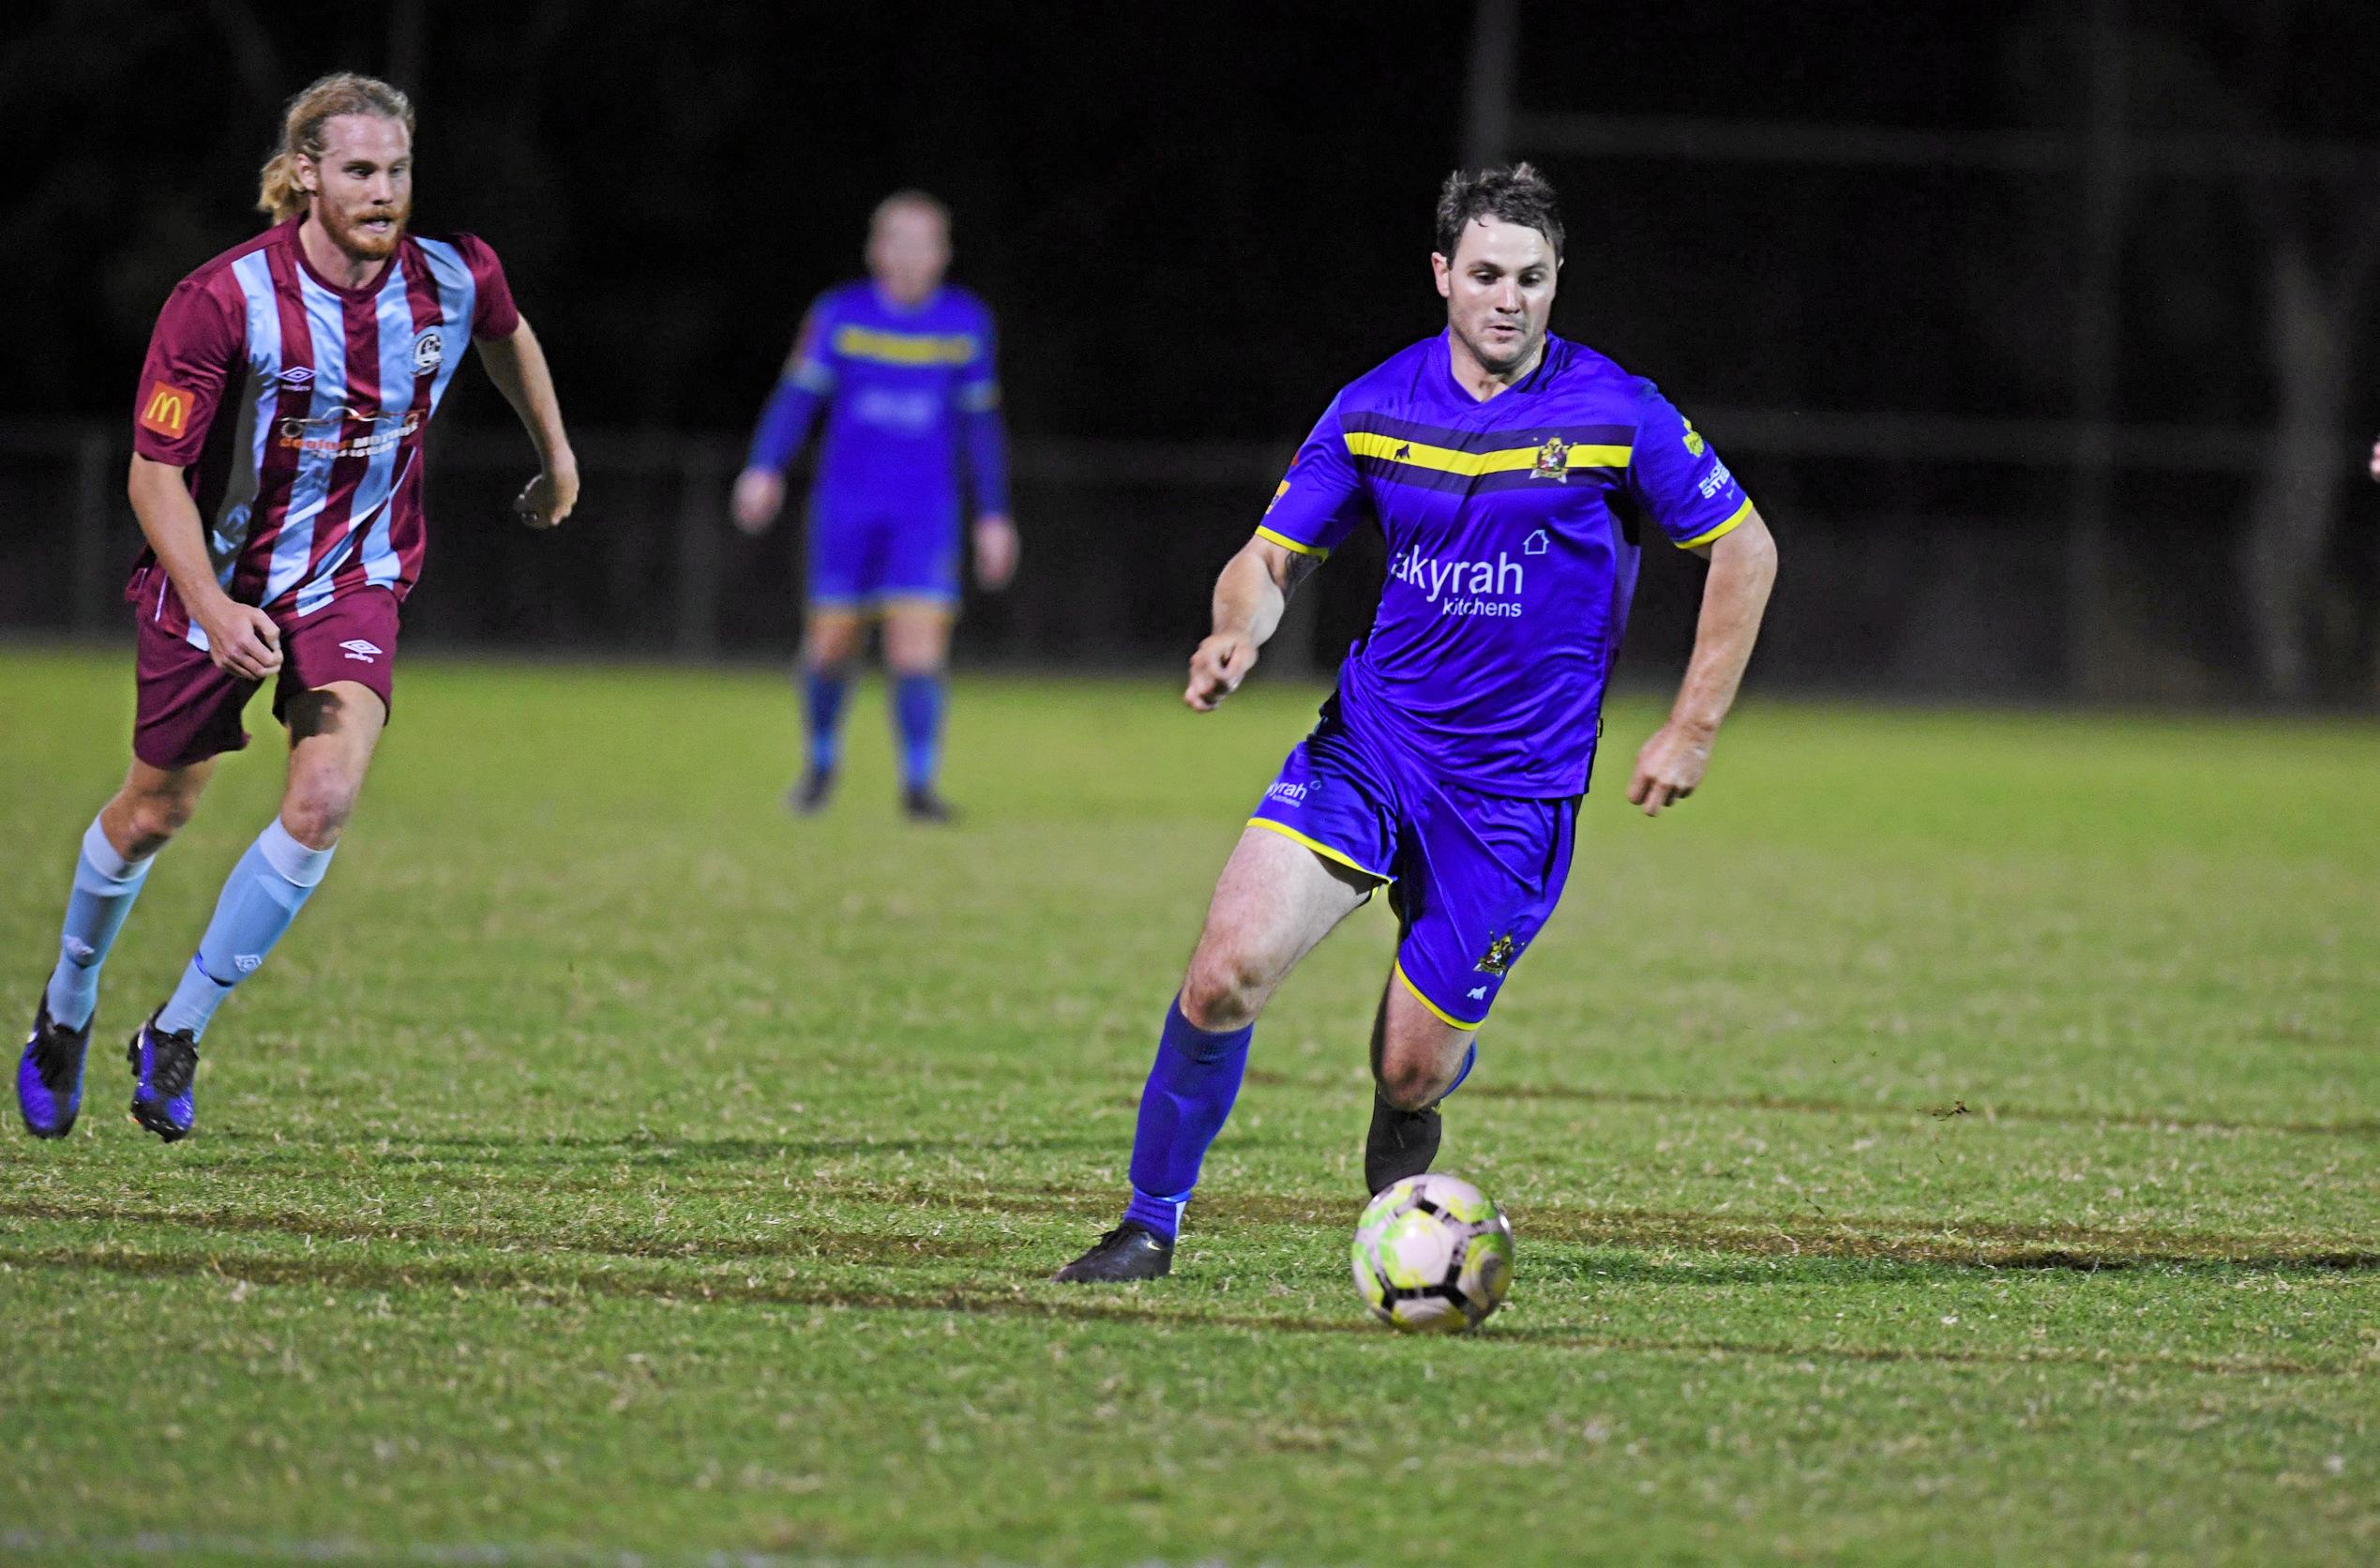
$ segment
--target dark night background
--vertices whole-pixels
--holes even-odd
[[[530,459],[485,380],[463,376],[434,436],[431,562],[408,627],[444,641],[774,653],[791,645],[793,582],[786,533],[747,544],[720,520],[725,480],[806,298],[854,271],[867,210],[895,186],[924,185],[957,210],[959,279],[997,309],[1029,574],[1010,601],[972,606],[961,656],[1137,662],[1174,656],[1198,632],[1207,583],[1270,493],[1269,474],[1340,384],[1443,320],[1426,274],[1434,189],[1462,154],[1475,12],[1467,5],[952,8],[547,4],[305,8],[211,3],[57,6],[14,12],[0,46],[0,129],[10,151],[0,228],[19,302],[0,398],[0,628],[92,630],[91,562],[60,543],[86,425],[119,442],[151,316],[176,279],[261,225],[248,207],[285,97],[331,68],[393,73],[419,108],[417,227],[477,231],[497,247],[549,352],[589,482],[579,518],[556,538],[527,538],[500,518]],[[2380,16],[2368,3],[2129,5],[2120,14],[2125,136],[2153,150],[2123,189],[2110,417],[2132,432],[2109,477],[2105,581],[2075,615],[2071,449],[2089,192],[2074,170],[1890,156],[1849,165],[1532,145],[1530,116],[1579,113],[1672,127],[1758,123],[2074,140],[2091,120],[2088,7],[1521,3],[1511,155],[1537,158],[1563,189],[1572,240],[1555,326],[1655,377],[1726,453],[1781,536],[1785,576],[1755,678],[1862,689],[2371,703],[2380,696],[2379,493],[2360,474],[2380,405],[2371,294],[2380,265]],[[1632,667],[1648,677],[1682,650],[1697,572],[1652,561]],[[1363,626],[1377,553],[1331,575],[1309,646],[1326,664]],[[114,514],[101,578],[119,576],[131,523]]]

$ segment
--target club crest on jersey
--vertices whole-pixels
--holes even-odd
[[[1550,438],[1538,449],[1532,474],[1534,477],[1552,479],[1558,482],[1566,482],[1569,470],[1568,458],[1573,444],[1555,436]]]
[[[1507,932],[1497,936],[1474,966],[1475,972],[1495,975],[1502,975],[1507,972],[1516,954],[1516,945],[1511,934]]]
[[[443,365],[444,352],[443,336],[438,328],[427,328],[417,336],[413,346],[413,363],[416,375],[426,375],[435,372]]]
[[[1698,458],[1704,454],[1707,448],[1707,444],[1701,434],[1695,430],[1690,420],[1683,420],[1684,430],[1683,443],[1691,454]]]

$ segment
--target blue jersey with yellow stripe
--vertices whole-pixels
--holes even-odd
[[[1715,541],[1750,516],[1751,504],[1725,464],[1654,385],[1583,345],[1549,335],[1542,362],[1528,378],[1482,402],[1455,381],[1445,334],[1411,346],[1342,390],[1301,447],[1258,533],[1299,553],[1324,556],[1368,519],[1377,520],[1387,541],[1390,571],[1372,630],[1346,660],[1333,702],[1343,720],[1391,740],[1429,774],[1499,795],[1554,797],[1583,793],[1591,769],[1603,699],[1636,580],[1639,537],[1648,527],[1681,549]]]
[[[798,450],[821,405],[829,412],[812,494],[813,507],[824,513],[942,520],[957,514],[963,468],[977,516],[1008,511],[1004,438],[999,416],[992,314],[977,296],[950,285],[913,308],[895,305],[866,280],[829,290],[813,302],[755,438],[750,463],[780,472]]]

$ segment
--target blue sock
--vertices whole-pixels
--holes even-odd
[[[297,841],[276,818],[249,848],[229,876],[196,955],[157,1020],[160,1030],[202,1035],[225,996],[262,963],[325,873],[336,849],[313,850]]]
[[[932,786],[937,776],[944,700],[944,684],[940,674],[902,674],[896,678],[895,708],[900,745],[903,786],[910,791]]]
[[[1167,1012],[1157,1053],[1140,1102],[1130,1171],[1132,1195],[1123,1215],[1170,1240],[1178,1234],[1181,1210],[1192,1195],[1205,1153],[1228,1119],[1243,1077],[1253,1028],[1213,1033],[1196,1028],[1182,1012],[1178,996]]]
[[[83,836],[60,940],[60,956],[48,986],[47,1003],[52,1019],[74,1029],[85,1027],[95,1011],[101,967],[145,880],[153,857],[128,861],[113,848],[96,818]]]
[[[848,671],[841,668],[812,667],[806,671],[804,683],[806,714],[808,732],[810,768],[821,773],[832,773],[838,763],[840,722],[849,686]]]

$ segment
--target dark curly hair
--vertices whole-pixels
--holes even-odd
[[[1489,218],[1537,230],[1546,237],[1558,262],[1563,255],[1564,234],[1557,194],[1548,181],[1528,161],[1502,168],[1452,172],[1441,188],[1436,213],[1438,252],[1452,261],[1464,228],[1476,219]]]

